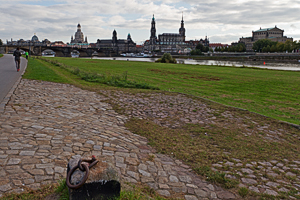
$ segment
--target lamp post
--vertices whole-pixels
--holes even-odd
[[[31,41],[29,41],[29,57],[31,57]]]

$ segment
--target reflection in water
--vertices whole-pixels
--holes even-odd
[[[177,59],[178,63],[182,64],[203,65],[210,65],[227,66],[244,67],[242,66],[249,67],[253,67],[270,69],[281,70],[296,71],[300,71],[300,64],[292,63],[267,62],[266,61],[265,66],[263,61],[246,61],[242,62],[236,61],[227,61],[207,60],[203,60],[183,59]],[[93,57],[93,59],[115,60],[135,61],[148,62],[156,62],[154,61],[158,58],[145,58],[125,57]]]

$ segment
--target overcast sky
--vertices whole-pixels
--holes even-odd
[[[99,39],[108,39],[112,37],[112,33],[115,28],[118,34],[118,39],[126,39],[129,32],[133,40],[139,44],[150,37],[150,31],[152,15],[155,14],[157,35],[164,33],[177,33],[180,26],[181,17],[183,12],[185,24],[187,40],[204,39],[207,34],[211,43],[227,43],[236,42],[242,36],[247,37],[251,36],[253,31],[257,30],[261,27],[266,28],[274,27],[276,24],[278,28],[284,29],[284,35],[299,40],[300,38],[300,0],[232,0],[228,1],[220,0],[163,0],[109,0],[49,0],[0,0],[0,38],[5,42],[11,39],[16,40],[20,39],[29,40],[35,33],[41,41],[46,38],[52,41],[62,41],[66,43],[70,41],[71,36],[74,35],[77,29],[77,24],[81,23],[83,35],[88,37],[88,42],[94,43]]]

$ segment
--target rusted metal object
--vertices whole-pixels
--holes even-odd
[[[114,199],[120,197],[121,186],[120,179],[121,173],[115,166],[110,157],[102,155],[97,155],[97,157],[93,158],[87,160],[80,157],[80,155],[75,155],[69,162],[67,168],[67,174],[69,174],[67,181],[72,184],[68,184],[72,186],[69,189],[69,200],[83,200],[81,199],[90,200],[109,200]],[[88,173],[88,177],[82,187],[76,188],[84,182],[83,180],[87,173],[87,171],[84,165],[87,165]],[[85,171],[81,171],[79,167],[80,167]],[[97,163],[96,158],[100,161]]]
[[[71,189],[77,189],[83,186],[88,178],[89,174],[89,169],[95,165],[99,162],[95,157],[96,156],[92,156],[92,160],[82,159],[79,160],[77,165],[70,170],[67,175],[66,182],[67,186]],[[84,171],[86,172],[82,180],[78,184],[74,185],[73,185],[70,183],[72,174],[77,170],[78,169],[84,172]]]

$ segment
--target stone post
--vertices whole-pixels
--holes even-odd
[[[97,158],[100,161],[88,171],[90,171],[89,176],[87,180],[83,186],[77,189],[69,189],[69,200],[81,200],[83,199],[88,200],[108,200],[113,199],[120,196],[121,185],[120,184],[120,176],[117,171],[112,164],[108,163]],[[84,176],[86,172],[83,172],[78,169],[71,175],[70,182],[73,185],[79,184]],[[67,173],[74,167],[77,166],[78,162],[80,158],[76,157],[78,158],[71,159],[68,164]],[[83,159],[88,159],[87,157]]]

